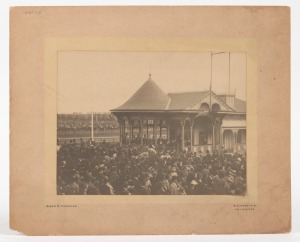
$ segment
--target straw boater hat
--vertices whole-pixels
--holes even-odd
[[[146,176],[148,179],[153,177],[153,175],[151,173],[147,173],[147,176]]]

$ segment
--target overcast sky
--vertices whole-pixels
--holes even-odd
[[[121,105],[131,97],[134,93],[148,78],[151,64],[152,79],[167,93],[174,92],[197,91],[209,90],[209,85],[211,77],[211,56],[210,52],[118,52],[86,51],[61,51],[58,55],[58,113],[89,112],[106,112]],[[230,64],[230,86],[231,94],[235,93],[238,98],[246,100],[246,53],[239,53],[231,52]],[[213,65],[212,90],[218,94],[229,93],[229,57],[228,52],[213,56]]]

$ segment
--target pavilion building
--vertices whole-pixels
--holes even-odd
[[[246,102],[235,97],[235,95],[218,95],[211,91],[172,93],[166,94],[152,79],[150,74],[148,79],[135,93],[129,100],[119,107],[111,110],[112,114],[116,116],[118,120],[120,129],[120,144],[129,143],[138,143],[142,144],[150,142],[155,145],[162,142],[170,142],[176,144],[182,150],[190,150],[194,152],[202,152],[211,151],[222,146],[229,152],[246,152]]]

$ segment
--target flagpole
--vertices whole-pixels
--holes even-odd
[[[231,95],[230,94],[231,89],[230,91],[230,83],[231,85],[230,81],[231,83],[231,78],[230,73],[231,75],[230,70],[231,59],[230,52],[228,52],[229,54],[229,93],[227,94]]]
[[[212,69],[212,57],[213,55],[211,51],[211,74],[210,87],[210,107],[209,105],[210,109],[211,112],[211,99],[212,85],[212,72],[213,74]]]
[[[94,140],[94,129],[93,116],[93,112],[92,110],[91,119],[92,119],[91,122],[91,136],[93,142]]]
[[[91,137],[93,143],[94,141],[94,105],[95,93],[95,89],[93,86],[92,91],[90,96],[91,100]]]
[[[214,52],[216,53],[211,52],[211,73],[210,88],[210,112],[211,110],[211,103],[212,89],[213,72],[212,68],[213,70],[212,63],[213,63],[212,60],[213,55],[222,54],[223,54],[227,52]]]

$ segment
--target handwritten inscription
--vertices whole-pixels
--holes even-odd
[[[43,12],[40,10],[26,10],[24,13],[27,15],[39,15]]]

